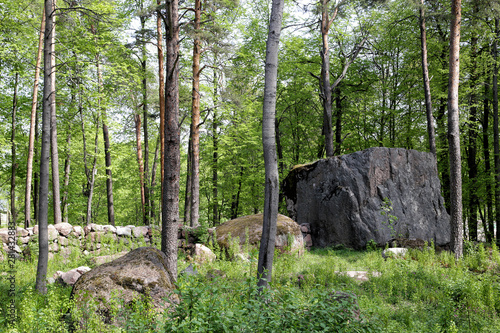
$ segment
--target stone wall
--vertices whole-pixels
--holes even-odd
[[[118,250],[135,248],[139,246],[159,246],[161,242],[160,230],[156,227],[127,225],[123,226],[101,225],[93,223],[84,227],[80,226],[74,226],[68,223],[61,223],[54,225],[50,224],[48,227],[49,249],[49,259],[53,258],[54,253],[59,253],[64,256],[68,256],[74,248],[80,248],[84,254],[99,254],[102,250],[114,247]],[[29,244],[38,241],[38,227],[36,224],[34,227],[25,229],[17,227],[17,242],[14,253],[18,259],[31,256]],[[179,224],[178,229],[178,245],[179,249],[191,252],[194,248],[194,244],[200,241],[199,237],[200,231],[195,228],[192,228]],[[4,253],[9,253],[8,243],[9,241],[8,229],[4,228],[0,230],[0,240]],[[212,235],[212,229],[209,229],[205,232]],[[0,250],[0,260],[4,259]]]

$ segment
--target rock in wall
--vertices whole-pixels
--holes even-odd
[[[354,248],[364,248],[369,240],[373,240],[380,244],[385,243],[396,237],[434,241],[436,245],[444,245],[450,242],[450,227],[449,216],[445,210],[435,157],[430,153],[398,148],[385,148],[377,147],[347,155],[337,156],[294,168],[283,182],[283,187],[289,214],[298,224],[309,223],[313,246],[323,247],[341,244]],[[390,227],[386,216],[381,215],[384,197],[392,201],[392,210],[390,214],[397,217],[397,221]]]

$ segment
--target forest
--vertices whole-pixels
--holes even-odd
[[[422,68],[421,22],[424,18],[431,103],[436,150],[444,197],[449,205],[449,169],[447,127],[447,105],[450,9],[448,2],[391,1],[384,3],[361,3],[346,0],[329,6],[330,27],[326,34],[329,57],[331,120],[329,131],[324,131],[321,51],[322,47],[321,9],[317,3],[291,1],[285,5],[279,59],[275,128],[280,180],[284,178],[291,167],[327,156],[345,154],[374,146],[397,147],[430,151]],[[56,165],[52,164],[49,216],[52,224],[55,209],[62,215],[56,218],[78,224],[113,221],[117,224],[159,224],[161,163],[160,112],[163,68],[159,67],[158,53],[163,57],[161,8],[153,1],[60,1],[57,5],[55,46],[57,127],[53,127],[57,140]],[[202,1],[198,17],[191,2],[180,3],[179,111],[181,161],[180,214],[186,223],[215,225],[235,217],[262,211],[264,182],[261,133],[265,46],[270,9],[268,1]],[[43,10],[41,1],[2,1],[0,62],[4,75],[0,78],[2,149],[2,208],[18,221],[33,225],[37,219],[38,181],[43,80],[35,97],[33,91]],[[489,238],[493,235],[498,189],[494,180],[500,166],[494,161],[498,148],[497,44],[498,26],[495,1],[464,1],[460,57],[460,135],[462,161],[464,221],[468,221],[471,239],[476,239],[477,227],[484,228]],[[30,125],[34,126],[33,166],[28,169]],[[325,133],[332,133],[333,149],[325,143]],[[107,198],[110,194],[114,208],[109,212]],[[112,181],[112,192],[108,194],[107,180]],[[26,190],[26,178],[30,178],[30,194]],[[200,207],[192,211],[191,202]],[[57,196],[61,205],[53,205]]]
[[[444,198],[452,223],[452,245],[456,258],[472,254],[466,264],[481,272],[487,271],[484,249],[470,250],[478,240],[491,244],[491,261],[500,263],[495,243],[500,237],[500,149],[498,117],[498,40],[500,36],[500,2],[480,0],[455,1],[429,0],[284,0],[281,28],[271,31],[273,0],[216,0],[58,0],[0,0],[0,153],[0,211],[12,224],[27,227],[65,222],[83,226],[91,224],[162,226],[174,220],[195,227],[213,227],[240,216],[267,212],[267,150],[265,132],[273,132],[279,181],[283,180],[294,166],[374,147],[398,147],[434,153]],[[276,91],[269,94],[266,43],[276,30],[278,39]],[[500,305],[491,300],[496,291],[488,290],[476,304],[492,311],[492,321],[498,326],[496,308]],[[461,266],[445,256],[437,261],[460,272]],[[472,327],[468,306],[457,325]],[[286,215],[286,203],[276,191],[277,211]],[[270,98],[276,102],[273,118],[266,117],[266,106]],[[444,331],[453,331],[446,308],[442,325]],[[162,251],[168,255],[172,248],[162,233]],[[431,260],[423,254],[415,257],[422,262]],[[278,258],[277,265],[287,266],[286,259]],[[191,280],[185,288],[198,288]],[[377,288],[365,292],[377,294]]]

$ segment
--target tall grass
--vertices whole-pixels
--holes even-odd
[[[18,318],[15,326],[9,327],[7,321],[8,283],[3,272],[0,281],[0,332],[69,332],[72,326],[78,332],[340,332],[500,332],[500,282],[498,277],[500,257],[497,247],[470,245],[463,259],[456,262],[452,254],[445,252],[436,254],[432,248],[421,251],[413,250],[403,259],[382,259],[380,251],[354,251],[346,249],[316,249],[301,256],[276,253],[271,288],[260,292],[256,287],[256,269],[257,251],[250,251],[248,260],[231,261],[222,260],[196,267],[199,273],[196,277],[180,276],[175,291],[182,299],[181,304],[163,312],[152,309],[147,299],[126,307],[115,307],[115,324],[104,324],[89,303],[85,308],[75,306],[69,297],[72,288],[55,284],[49,285],[47,296],[38,295],[33,289],[36,273],[36,262],[16,262],[16,306]],[[75,251],[68,259],[57,257],[49,262],[49,277],[57,270],[65,271],[83,265],[93,265],[91,260]],[[382,273],[363,283],[335,272],[349,270],[360,270]],[[352,296],[337,299],[335,295],[340,290]],[[179,271],[190,264],[180,257]],[[7,271],[7,263],[0,263],[0,272]],[[116,246],[109,245],[110,250],[119,250]]]

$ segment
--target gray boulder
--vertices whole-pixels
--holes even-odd
[[[429,153],[397,148],[383,148],[377,147],[347,155],[337,156],[294,168],[284,181],[284,192],[290,217],[300,224],[309,223],[313,246],[323,247],[341,244],[353,248],[364,248],[370,239],[382,245],[395,237],[421,239],[442,246],[450,242],[450,220],[444,205],[435,157]],[[390,214],[398,218],[391,228],[388,224],[388,218],[380,214],[386,197],[393,202]]]
[[[151,301],[154,309],[165,310],[170,304],[163,299],[167,298],[174,302],[178,302],[178,297],[171,292],[175,289],[173,275],[167,270],[167,259],[164,253],[155,248],[142,247],[134,250],[123,256],[110,262],[94,268],[82,275],[73,286],[72,295],[78,307],[83,306],[92,299],[97,302],[97,312],[110,314],[111,299],[118,298],[123,300],[126,306],[138,299],[146,297]],[[111,322],[114,318],[105,318]]]

